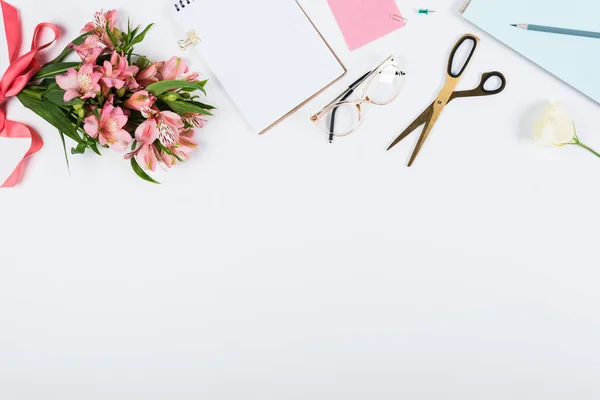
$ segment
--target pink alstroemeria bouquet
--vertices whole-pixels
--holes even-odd
[[[143,41],[152,24],[140,31],[139,27],[132,29],[130,23],[126,33],[116,29],[117,11],[95,13],[94,20],[86,25],[81,36],[77,38],[55,59],[44,66],[18,96],[20,102],[58,129],[66,152],[65,135],[78,144],[71,150],[71,154],[82,154],[88,149],[100,155],[99,147],[103,147],[125,153],[124,158],[129,160],[136,174],[149,182],[158,183],[144,171],[155,171],[158,165],[170,168],[178,162],[187,160],[198,145],[193,138],[195,129],[202,128],[213,107],[200,101],[199,93],[206,95],[205,88],[206,81],[199,81],[197,73],[190,72],[184,60],[176,56],[165,62],[154,62],[134,52],[134,46]],[[73,51],[79,55],[81,62],[64,62]]]

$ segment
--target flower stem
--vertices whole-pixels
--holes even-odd
[[[39,100],[42,100],[43,92],[26,87],[21,92],[22,94],[35,98]]]
[[[573,144],[577,145],[587,150],[595,155],[600,158],[600,153],[599,153],[590,147],[585,144],[581,142],[577,139],[575,139],[575,141]]]

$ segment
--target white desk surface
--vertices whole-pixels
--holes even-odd
[[[459,1],[398,2],[410,21],[408,27],[354,52],[348,51],[324,0],[307,0],[312,16],[350,70],[346,78],[264,137],[251,136],[216,83],[208,86],[210,101],[220,107],[216,117],[200,135],[201,149],[188,163],[160,176],[161,187],[139,181],[118,154],[71,156],[71,175],[67,172],[58,133],[14,100],[8,106],[10,119],[25,121],[45,138],[44,150],[31,160],[19,188],[0,191],[0,398],[9,400],[272,399],[597,399],[600,394],[600,344],[598,230],[600,160],[577,148],[541,148],[531,140],[531,126],[541,105],[550,98],[565,101],[575,117],[581,138],[600,149],[599,106],[481,33],[481,45],[460,86],[470,90],[485,71],[500,70],[510,79],[506,92],[497,97],[456,101],[445,111],[413,169],[404,167],[417,137],[386,154],[387,144],[429,104],[443,83],[448,54],[455,41],[465,32],[480,33],[458,15]],[[389,107],[368,107],[365,123],[357,133],[332,145],[307,122],[310,115],[357,77],[392,53],[399,56],[408,74],[404,94]],[[156,59],[177,54],[177,32],[163,16],[163,1],[133,1],[11,0],[22,11],[27,43],[37,21],[61,23],[67,32],[52,52],[57,53],[98,8],[119,7],[123,21],[130,15],[135,24],[158,23],[139,50]],[[415,16],[413,9],[425,5],[439,12],[429,16]]]

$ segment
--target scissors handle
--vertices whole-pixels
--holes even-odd
[[[501,73],[497,71],[482,74],[481,82],[478,87],[472,90],[466,91],[460,91],[454,92],[450,99],[450,101],[456,98],[474,97],[485,96],[489,96],[498,94],[504,91],[506,87],[507,83],[505,76]],[[499,83],[492,88],[486,87],[490,81],[495,78],[499,79]]]
[[[448,66],[447,74],[452,78],[456,79],[462,76],[471,60],[475,52],[479,42],[479,38],[474,35],[470,34],[466,34],[457,42],[452,51],[449,59]],[[455,61],[458,52],[463,46],[465,47],[472,46],[465,60],[458,64],[461,69],[456,68]],[[458,69],[458,72],[454,72],[457,70]]]

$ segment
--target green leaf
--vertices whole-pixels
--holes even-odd
[[[67,46],[54,60],[50,61],[49,65],[50,64],[54,64],[62,62],[72,51],[73,53],[73,49],[69,46]],[[90,31],[92,32],[87,32],[78,37],[71,42],[74,45],[80,45],[84,42],[87,37],[95,33],[94,31]]]
[[[193,104],[197,106],[206,110],[212,110],[216,108],[212,106],[201,102],[193,101],[189,101]]]
[[[184,162],[186,161],[182,159],[176,154],[157,140],[155,143],[158,143],[158,147],[163,151],[168,154],[174,157],[180,162]]]
[[[130,46],[134,46],[136,44],[140,43],[144,40],[147,33],[154,24],[153,23],[149,25],[139,34],[140,35],[134,37],[130,44]],[[136,33],[137,31],[137,27],[135,31]]]
[[[71,154],[75,155],[76,154],[84,154],[87,148],[87,145],[84,143],[79,143],[76,148],[72,148],[71,150]]]
[[[66,145],[65,138],[63,133],[59,131],[59,133],[63,147],[63,148],[65,159],[69,173],[70,173],[70,165],[67,150]]]
[[[97,65],[103,65],[105,61],[110,61],[111,55],[112,54],[104,54],[99,57],[98,57],[97,61]]]
[[[73,62],[69,62],[65,63],[46,64],[32,79],[32,81],[35,81],[46,78],[52,78],[63,73],[67,72],[70,68],[74,68],[78,67],[81,63]]]
[[[160,184],[160,183],[151,178],[139,165],[136,160],[134,156],[131,159],[131,165],[134,172],[141,178],[148,182],[156,184]]]
[[[65,114],[63,110],[56,105],[47,101],[37,99],[22,93],[16,96],[24,106],[34,112],[64,134],[78,143],[82,143],[82,139],[79,136],[74,125]]]
[[[43,94],[43,98],[58,106],[62,107],[78,105],[83,105],[84,103],[80,98],[76,98],[68,102],[64,102],[64,97],[65,91],[58,86],[58,85],[54,83],[47,87],[47,91]]]
[[[158,96],[170,90],[177,89],[188,89],[191,91],[199,90],[206,94],[204,87],[206,81],[200,82],[191,82],[180,80],[169,80],[167,81],[162,81],[154,83],[150,85],[146,88],[149,92],[156,96]]]
[[[206,85],[208,81],[209,80],[205,80],[203,81],[197,82],[198,84],[204,88]],[[182,91],[187,92],[193,92],[196,90],[194,89],[186,88],[182,88]],[[206,93],[203,89],[204,94],[206,94]]]
[[[92,149],[93,152],[100,156],[102,156],[102,155],[97,146],[97,143],[95,142],[91,143],[93,144],[88,144],[89,148]]]
[[[139,26],[137,26],[137,27],[133,29],[130,33],[130,41],[136,36],[138,31],[139,31]]]
[[[113,31],[110,28],[110,22],[107,21],[105,28],[107,34],[112,43],[115,48],[118,47],[119,41],[118,43],[118,39],[115,36]]]
[[[186,101],[168,101],[164,100],[164,101],[170,109],[176,113],[181,114],[195,113],[210,116],[214,115],[208,111],[192,102]]]

